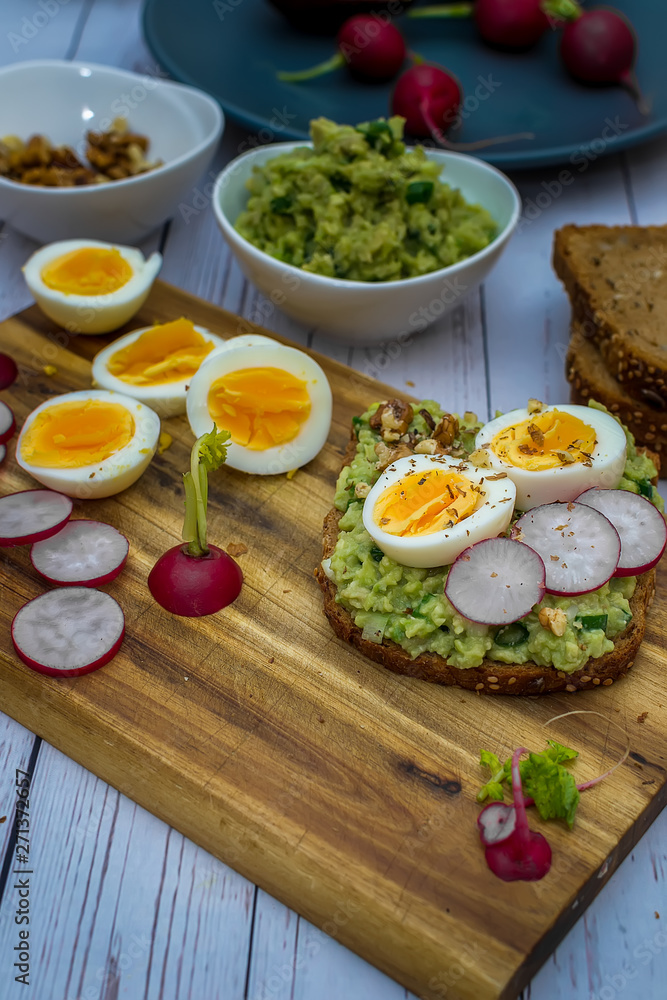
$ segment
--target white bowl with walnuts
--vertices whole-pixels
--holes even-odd
[[[181,202],[186,200],[213,157],[225,120],[218,103],[197,89],[150,76],[89,63],[34,59],[0,68],[0,217],[14,228],[42,243],[80,237],[130,244],[143,238],[173,215]]]

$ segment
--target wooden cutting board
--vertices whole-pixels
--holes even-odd
[[[351,417],[391,390],[339,364],[318,356],[331,382],[335,401],[330,440],[318,458],[293,477],[249,477],[225,468],[211,477],[210,540],[217,544],[244,543],[245,586],[235,605],[215,616],[194,621],[172,617],[151,601],[146,576],[159,555],[181,538],[182,488],[192,437],[184,417],[164,422],[174,441],[133,487],[114,498],[77,504],[75,515],[110,521],[129,537],[132,551],[125,572],[107,588],[126,611],[127,635],[121,651],[106,668],[79,679],[55,680],[36,674],[16,659],[8,630],[16,610],[43,590],[24,548],[3,550],[0,561],[0,708],[427,1000],[510,1000],[527,983],[665,804],[667,755],[667,656],[664,651],[667,592],[663,567],[644,645],[629,676],[611,687],[585,693],[537,698],[487,697],[392,675],[334,638],[324,617],[313,571],[319,559],[321,522],[329,507]],[[539,750],[551,736],[581,751],[575,772],[585,781],[616,763],[629,740],[632,755],[608,780],[583,795],[574,831],[530,817],[533,828],[544,828],[553,849],[553,869],[541,883],[502,883],[487,870],[476,830],[480,746],[506,757],[520,743]],[[20,380],[2,397],[14,407],[18,422],[48,395],[90,385],[90,360],[107,338],[69,337],[32,308],[0,325],[0,346],[14,355],[21,368]],[[184,316],[226,337],[248,329],[239,318],[159,282],[132,327]],[[36,485],[9,456],[0,470],[0,494]],[[544,728],[550,718],[575,709],[601,713],[572,715]]]

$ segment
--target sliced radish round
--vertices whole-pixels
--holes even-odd
[[[481,841],[485,847],[503,841],[513,833],[516,826],[517,815],[514,806],[498,801],[488,803],[480,813],[477,820]]]
[[[620,535],[621,547],[620,558],[614,575],[618,577],[635,575],[648,571],[659,562],[667,543],[667,525],[663,516],[651,502],[644,497],[626,490],[591,488],[578,496],[576,502],[588,505],[602,513],[612,524]]]
[[[15,418],[13,412],[8,405],[0,400],[0,444],[4,443],[10,439],[14,433],[16,428]]]
[[[512,534],[540,554],[546,569],[546,588],[549,593],[572,596],[596,590],[609,580],[614,573],[618,564],[621,546],[619,535],[607,517],[587,505],[576,502],[555,502],[533,508],[520,517],[513,528]]]
[[[18,375],[18,369],[16,364],[12,358],[6,354],[0,352],[0,390],[6,389],[13,384]]]
[[[464,550],[450,568],[445,587],[445,593],[449,601],[460,614],[475,622],[492,625],[508,624],[526,616],[545,594],[545,568],[539,555],[525,544],[502,537],[483,540]]]
[[[25,664],[41,673],[56,677],[78,676],[95,670],[111,660],[120,648],[125,630],[124,614],[118,604],[109,594],[85,587],[67,587],[53,590],[32,600],[16,613],[12,626],[12,638],[17,654]]]
[[[66,586],[78,585],[92,587],[110,582],[120,573],[126,562],[130,546],[126,537],[109,524],[82,519],[71,520],[56,534],[45,540],[35,543],[32,547],[30,556],[34,569],[50,582]]]
[[[36,542],[56,534],[69,519],[73,508],[72,500],[62,494],[48,490],[29,490],[7,495],[0,499],[0,547],[15,546]]]

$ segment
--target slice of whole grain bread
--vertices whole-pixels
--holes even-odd
[[[591,398],[601,402],[612,413],[620,418],[633,434],[638,445],[645,446],[661,454],[667,449],[667,413],[659,412],[654,408],[631,397],[609,372],[599,351],[592,340],[583,334],[581,326],[575,322],[572,327],[571,338],[566,359],[566,376],[571,385],[571,402],[586,405]]]
[[[537,695],[560,691],[573,692],[602,685],[608,686],[628,672],[632,666],[644,635],[647,611],[655,594],[655,569],[638,577],[637,586],[630,603],[633,616],[627,627],[615,640],[614,649],[598,658],[591,658],[582,669],[570,674],[529,661],[523,664],[511,665],[485,659],[479,667],[462,669],[453,666],[438,654],[426,652],[413,659],[407,651],[391,640],[383,640],[381,644],[363,638],[362,629],[356,626],[350,613],[336,602],[336,584],[328,578],[320,564],[314,572],[324,596],[324,613],[337,636],[352,645],[367,657],[394,672],[436,683],[455,686],[490,694]],[[341,512],[334,508],[326,516],[323,527],[323,559],[330,557],[335,549]],[[353,431],[342,465],[350,464],[355,454],[357,441]]]
[[[553,267],[563,282],[570,298],[574,318],[584,335],[594,341],[611,376],[621,384],[629,396],[659,411],[667,411],[667,226],[584,226],[568,225],[555,232],[553,252]]]

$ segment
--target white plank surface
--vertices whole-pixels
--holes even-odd
[[[406,1000],[407,992],[302,919],[46,744],[40,745],[30,798],[34,812],[31,836],[35,860],[32,995],[41,1000],[178,1000],[186,997],[267,1000]],[[549,265],[552,229],[566,222],[667,222],[666,140],[592,164],[558,192],[558,168],[513,176],[527,204],[523,225],[482,291],[464,298],[454,312],[414,339],[370,348],[342,346],[287,319],[246,282],[221,239],[206,201],[212,175],[238,151],[246,133],[229,123],[214,164],[184,203],[198,212],[178,211],[170,226],[144,248],[164,242],[164,279],[416,395],[444,400],[454,409],[474,409],[484,417],[517,404],[517,394],[541,394],[551,402],[564,399],[563,356],[568,333],[568,303]],[[658,1000],[667,994],[667,818],[664,812],[525,991],[524,1000]],[[122,66],[144,73],[160,73],[139,34],[140,0],[54,0],[58,11],[31,34],[30,26],[43,6],[28,0],[4,0],[0,6],[0,64],[40,57],[79,58]],[[0,820],[0,858],[6,857],[13,807],[15,768],[26,768],[35,741],[33,735],[0,714]],[[0,319],[30,303],[19,269],[36,245],[12,231],[0,228]],[[0,905],[0,998],[10,1000],[28,994],[12,977],[15,899],[9,884]]]

